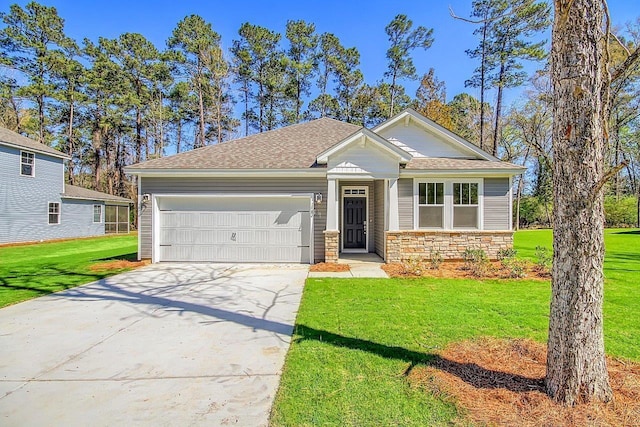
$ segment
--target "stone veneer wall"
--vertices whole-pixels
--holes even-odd
[[[490,259],[496,259],[499,249],[513,248],[513,231],[403,231],[385,232],[386,244],[386,252],[385,261],[389,263],[402,262],[414,258],[420,258],[429,259],[431,251],[438,251],[444,259],[461,259],[464,252],[467,248],[484,250]]]
[[[326,230],[324,231],[325,245],[325,263],[337,263],[339,258],[339,231]]]

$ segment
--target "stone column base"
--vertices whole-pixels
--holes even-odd
[[[340,232],[337,230],[324,230],[325,242],[325,263],[337,263],[339,256],[339,236]]]

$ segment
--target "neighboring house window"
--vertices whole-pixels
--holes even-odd
[[[453,228],[478,228],[478,184],[467,182],[461,183],[453,182]]]
[[[96,223],[101,223],[102,221],[102,206],[100,205],[93,205],[93,222]]]
[[[21,161],[20,174],[24,176],[34,176],[35,169],[35,165],[34,163],[35,157],[34,153],[23,151],[21,151]]]
[[[425,183],[419,183],[418,188],[418,226],[421,228],[444,228],[444,182],[427,182]]]
[[[48,205],[48,223],[51,224],[59,224],[60,222],[60,203],[56,202],[50,202]]]

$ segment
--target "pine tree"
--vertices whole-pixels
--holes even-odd
[[[248,23],[243,23],[239,30],[240,39],[233,42],[232,52],[237,69],[242,70],[247,83],[256,87],[255,91],[248,89],[245,92],[248,102],[253,98],[254,108],[249,108],[250,102],[246,103],[244,118],[246,122],[245,128],[252,127],[260,133],[277,125],[277,119],[274,115],[282,96],[282,89],[278,80],[284,73],[283,68],[282,53],[279,49],[280,35],[266,28]]]
[[[284,124],[290,124],[297,123],[304,119],[303,108],[304,101],[303,98],[310,95],[311,80],[316,70],[315,55],[318,44],[318,37],[315,33],[315,25],[311,23],[309,24],[302,20],[297,21],[288,21],[286,27],[286,37],[289,43],[289,48],[287,51],[285,63],[286,87],[286,97],[292,101],[294,108],[285,115]]]
[[[20,71],[28,79],[29,83],[19,89],[20,94],[34,101],[36,105],[38,125],[37,140],[43,143],[50,143],[50,136],[47,130],[47,118],[45,114],[48,103],[53,93],[52,76],[53,68],[59,62],[54,60],[54,55],[63,49],[73,47],[76,43],[64,34],[64,20],[59,16],[55,8],[41,5],[35,2],[30,2],[23,8],[16,4],[10,6],[10,13],[1,13],[0,17],[5,26],[0,32],[0,49],[2,49],[4,58],[12,68]]]
[[[405,15],[399,14],[386,26],[385,30],[389,38],[390,46],[387,52],[388,68],[384,76],[390,78],[390,107],[388,117],[393,116],[395,109],[396,97],[398,92],[397,81],[404,78],[411,79],[417,79],[416,70],[410,53],[417,48],[427,49],[433,44],[433,30],[420,26],[412,30],[413,22]]]
[[[222,62],[226,62],[225,56],[214,53],[221,49],[220,45],[221,41],[219,34],[212,29],[211,25],[198,15],[189,15],[178,23],[167,43],[168,46],[176,56],[178,65],[188,77],[193,90],[198,100],[198,129],[194,147],[201,147],[206,145],[207,129],[207,119],[208,111],[211,106],[206,103],[207,92],[211,90],[210,86],[216,83],[211,81],[211,75],[212,69],[225,66]],[[220,63],[211,62],[213,58]]]

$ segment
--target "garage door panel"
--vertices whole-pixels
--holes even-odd
[[[187,200],[182,204],[186,208],[190,207],[200,209],[191,211],[177,210],[161,210],[159,231],[160,261],[256,262],[302,262],[307,264],[310,260],[311,222],[308,208],[310,199],[292,198],[250,200],[234,198],[230,200],[221,200],[213,197],[211,200]],[[180,208],[182,206],[174,200],[170,203],[160,200],[160,207]]]

